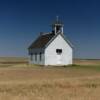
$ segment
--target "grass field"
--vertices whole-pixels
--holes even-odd
[[[93,62],[89,60],[89,64],[83,64],[82,61],[78,61],[74,63],[78,65],[59,67],[47,67],[31,65],[28,65],[27,60],[22,58],[18,59],[19,58],[0,58],[0,100],[99,100],[100,98],[100,61],[98,61],[98,65],[93,59]],[[95,64],[92,63],[95,62]],[[88,62],[87,60],[86,63]],[[82,63],[77,63],[80,62]]]

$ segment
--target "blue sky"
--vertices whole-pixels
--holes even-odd
[[[100,1],[98,0],[1,0],[0,3],[0,56],[27,56],[28,54],[27,52],[27,48],[31,43],[39,34],[39,32],[48,32],[52,31],[50,26],[54,20],[55,20],[57,15],[58,15],[61,20],[63,21],[64,25],[64,32],[67,38],[71,41],[74,46],[74,57],[77,58],[100,58],[100,10]]]

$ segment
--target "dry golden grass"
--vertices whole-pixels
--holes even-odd
[[[10,68],[1,68],[0,71],[0,100],[99,100],[100,96],[99,97],[100,87],[100,76],[99,72],[91,70],[89,74],[88,71],[87,71],[80,69],[63,68],[55,69],[57,68],[52,69],[46,68],[47,69],[38,68],[32,69],[34,68],[15,68],[17,67],[12,68],[8,67]]]
[[[0,100],[99,100],[100,98],[100,75],[99,66],[92,66],[92,68],[90,68],[91,66],[76,66],[58,67],[51,68],[49,67],[41,67],[37,66],[37,67],[33,65],[29,65],[25,63],[18,64],[12,63],[4,64],[4,63],[0,65]]]
[[[100,65],[100,59],[74,59],[74,64],[83,65]]]

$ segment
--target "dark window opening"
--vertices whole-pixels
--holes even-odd
[[[63,53],[62,52],[62,49],[56,49],[56,53],[59,54]]]
[[[40,62],[42,59],[42,53],[40,51]]]
[[[56,29],[57,32],[59,32],[61,28],[60,26],[57,26]]]

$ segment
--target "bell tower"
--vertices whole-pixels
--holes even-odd
[[[63,26],[64,26],[61,21],[60,21],[58,16],[57,15],[56,20],[52,25],[52,30],[55,34],[55,35],[59,33],[63,34]]]

